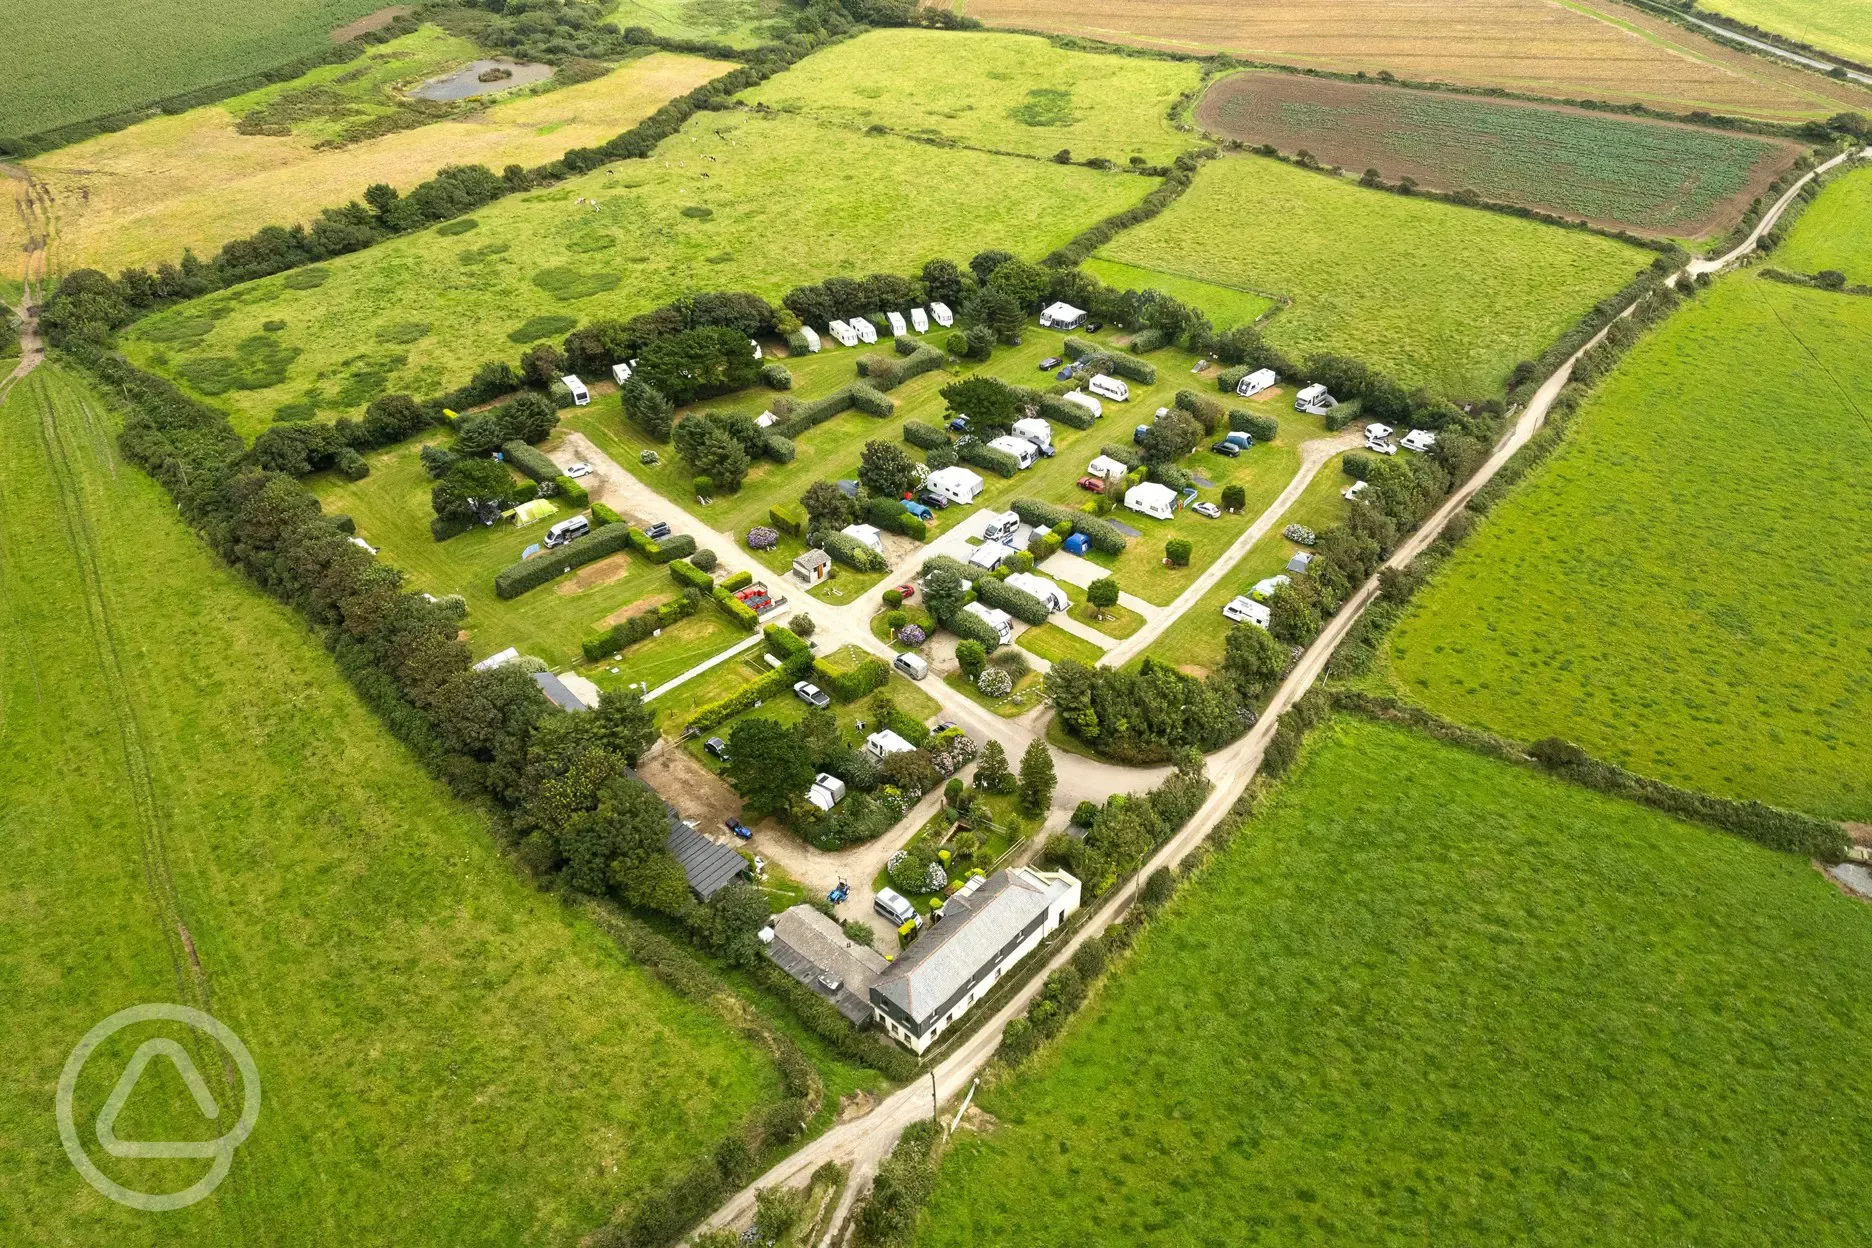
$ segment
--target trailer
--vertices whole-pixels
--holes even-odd
[[[930,325],[928,315],[922,307],[912,308],[909,315],[912,328],[919,334],[928,333]]]
[[[929,306],[930,315],[937,325],[944,328],[949,328],[953,326],[953,315],[950,309],[942,302],[932,302]]]
[[[1243,377],[1236,387],[1236,393],[1239,397],[1248,398],[1253,397],[1275,386],[1278,381],[1278,374],[1271,368],[1262,368]]]

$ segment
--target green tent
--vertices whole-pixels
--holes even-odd
[[[533,499],[519,505],[510,513],[516,526],[525,526],[553,515],[557,510],[554,504],[546,499]]]

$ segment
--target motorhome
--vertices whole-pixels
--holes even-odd
[[[1128,385],[1123,381],[1101,373],[1093,376],[1089,381],[1086,388],[1094,394],[1110,400],[1122,402],[1130,400]]]
[[[1236,386],[1236,394],[1240,397],[1248,398],[1264,392],[1277,384],[1279,375],[1272,369],[1264,368],[1245,375]]]
[[[1295,397],[1294,410],[1304,413],[1315,414],[1326,414],[1338,405],[1337,400],[1331,396],[1324,385],[1315,383],[1302,388]]]
[[[591,529],[590,520],[583,514],[551,525],[543,542],[549,548],[557,547],[589,533]]]
[[[590,401],[590,394],[581,379],[576,374],[568,374],[560,379],[571,395],[574,405],[579,406],[587,406]]]
[[[1050,457],[1055,453],[1050,425],[1043,419],[1035,417],[1017,419],[1012,426],[1013,434],[1030,442],[1045,456]]]
[[[984,542],[1000,542],[1010,540],[1018,530],[1020,523],[1019,515],[1012,511],[996,513],[985,513],[981,518],[982,526],[979,532]]]
[[[1007,612],[998,609],[990,608],[979,602],[966,604],[963,610],[982,620],[995,630],[1001,644],[1011,643],[1013,636],[1013,619]]]
[[[1016,460],[1018,468],[1024,470],[1030,468],[1039,456],[1038,450],[1033,443],[1022,437],[1004,435],[990,440],[987,444],[990,448],[1001,451],[1011,456]]]

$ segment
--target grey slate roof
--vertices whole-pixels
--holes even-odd
[[[683,868],[688,883],[693,892],[705,902],[747,869],[747,862],[736,851],[707,837],[681,822],[675,811],[670,809],[671,830],[666,840],[666,847]]]
[[[578,712],[588,710],[586,706],[555,674],[548,672],[535,672],[532,677],[545,694],[554,704],[567,711]]]
[[[876,979],[889,965],[880,954],[845,937],[839,924],[806,904],[791,907],[773,919],[774,938],[767,950],[777,964],[800,983],[832,1001],[841,1013],[856,1025],[870,1016],[869,990]],[[821,978],[829,975],[840,984],[835,990]]]
[[[879,978],[871,992],[898,1007],[922,1030],[975,978],[988,969],[1030,924],[1041,918],[1054,901],[1070,890],[1064,882],[1038,880],[1035,874],[1023,870],[1019,875],[1006,870],[988,878],[971,896],[954,896],[944,905],[945,918],[924,932]]]

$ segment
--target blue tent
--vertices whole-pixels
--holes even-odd
[[[1090,545],[1089,539],[1086,535],[1075,533],[1066,539],[1063,545],[1064,552],[1075,555],[1082,555],[1086,553]]]

